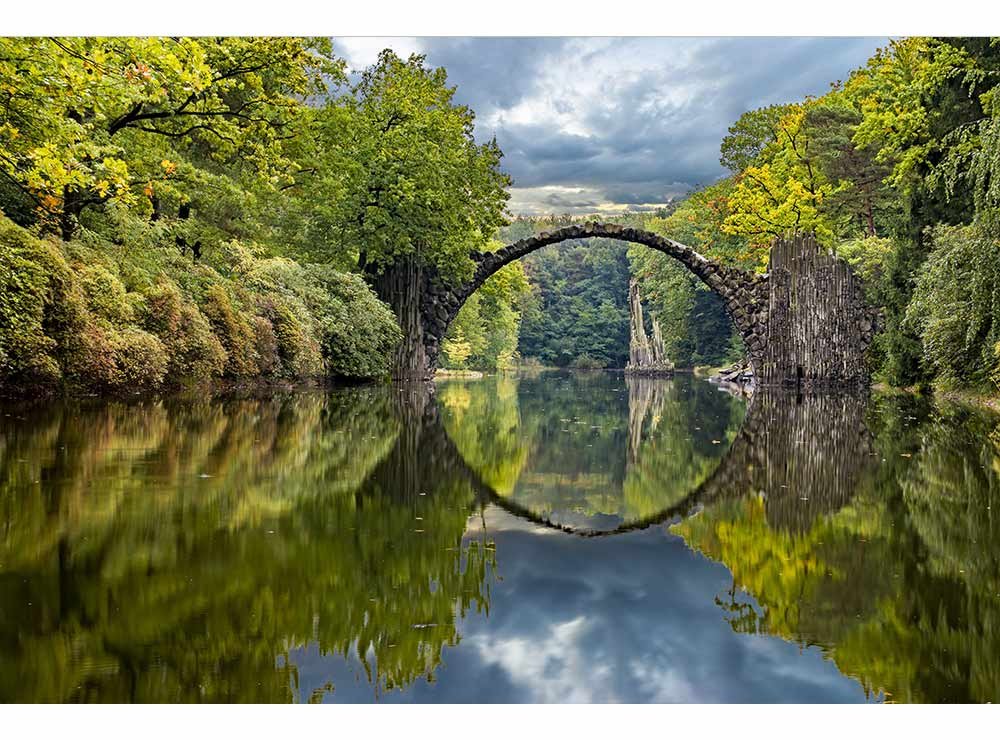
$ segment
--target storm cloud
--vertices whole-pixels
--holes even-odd
[[[429,38],[335,38],[335,47],[355,70],[372,63],[382,48],[391,48],[401,55],[425,53],[428,65],[446,67],[450,84],[457,86],[456,99],[477,112],[476,137],[483,141],[495,136],[504,154],[503,167],[514,178],[510,208],[513,213],[532,214],[550,212],[589,213],[649,209],[723,176],[718,149],[728,127],[745,111],[770,104],[791,102],[826,92],[832,82],[844,79],[888,40],[881,38]]]

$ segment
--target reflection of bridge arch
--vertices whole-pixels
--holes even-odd
[[[758,390],[750,400],[745,418],[733,443],[712,474],[684,499],[653,515],[606,530],[580,530],[558,524],[490,491],[489,500],[514,515],[545,527],[585,537],[611,536],[650,527],[688,516],[711,504],[752,494],[762,495],[766,501],[769,522],[776,528],[799,530],[807,528],[817,516],[839,510],[850,501],[862,475],[872,465],[872,439],[864,421],[866,398],[858,394],[827,394],[802,396],[782,391]]]
[[[400,397],[405,426],[411,430],[400,435],[407,449],[393,456],[407,471],[392,474],[395,484],[413,492],[427,490],[444,470],[467,481],[480,505],[492,503],[519,518],[547,528],[582,537],[606,537],[655,526],[691,514],[714,502],[755,494],[765,497],[769,523],[778,528],[797,530],[807,527],[817,516],[839,510],[850,501],[862,475],[872,466],[872,439],[865,423],[866,396],[855,394],[821,394],[804,396],[777,390],[759,389],[750,400],[746,415],[734,441],[714,472],[682,500],[655,514],[608,530],[578,529],[557,523],[497,493],[464,459],[442,423],[432,384],[409,384],[401,387]]]

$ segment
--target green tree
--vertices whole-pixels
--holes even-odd
[[[304,108],[303,97],[324,91],[326,78],[342,78],[342,65],[331,57],[329,42],[292,38],[92,38],[0,39],[0,93],[6,113],[0,127],[0,171],[7,180],[6,196],[18,195],[12,216],[59,230],[66,240],[75,234],[85,208],[119,204],[154,218],[166,216],[165,206],[189,204],[195,192],[218,182],[220,164],[229,177],[248,178],[257,186],[275,188],[288,183],[297,167],[283,148]]]
[[[331,101],[315,113],[314,147],[304,164],[319,171],[304,193],[302,207],[310,210],[322,237],[309,243],[309,252],[325,260],[347,256],[372,275],[408,257],[433,266],[451,278],[470,273],[472,266],[468,251],[485,248],[503,222],[509,178],[499,170],[501,153],[494,140],[478,145],[473,138],[474,112],[453,102],[455,89],[448,86],[444,68],[428,69],[419,54],[403,61],[387,48],[348,93]]]
[[[950,386],[988,388],[1000,369],[995,347],[1000,340],[1000,239],[990,236],[977,227],[953,227],[941,225],[931,231],[931,252],[919,275],[912,300],[907,308],[907,319],[920,338],[924,359],[939,383]]]

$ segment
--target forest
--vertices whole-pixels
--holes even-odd
[[[474,112],[456,102],[445,70],[386,51],[363,73],[352,75],[327,38],[4,38],[0,44],[0,386],[5,392],[132,393],[216,381],[377,378],[386,376],[401,333],[393,314],[370,288],[385,266],[411,256],[453,281],[471,274],[470,250],[484,251],[571,221],[571,216],[522,217],[508,213],[509,178],[496,140],[476,141]],[[875,379],[889,385],[998,392],[1000,368],[1000,40],[912,37],[892,41],[822,95],[745,112],[720,143],[720,161],[730,174],[656,210],[600,217],[662,233],[724,263],[766,272],[770,240],[793,231],[808,232],[855,267],[883,318],[870,358]],[[566,367],[622,367],[628,354],[628,281],[634,276],[676,366],[718,365],[738,358],[743,350],[718,299],[674,261],[641,247],[567,241],[542,250],[498,273],[466,303],[441,347],[443,366],[500,371],[523,363]]]

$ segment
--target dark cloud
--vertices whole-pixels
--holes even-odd
[[[729,126],[745,111],[769,104],[791,102],[822,93],[867,60],[884,39],[862,38],[634,38],[620,39],[528,38],[422,38],[408,42],[418,45],[430,65],[446,67],[458,101],[477,111],[477,137],[483,140],[495,135],[505,155],[504,168],[512,175],[521,210],[545,210],[558,206],[544,188],[588,189],[588,196],[571,208],[592,210],[596,204],[630,205],[661,202],[723,176],[717,149]],[[574,198],[562,191],[554,200]]]
[[[458,98],[478,113],[512,107],[532,92],[532,86],[538,67],[547,63],[558,63],[559,54],[567,44],[567,38],[538,37],[500,38],[441,37],[421,39],[422,50],[426,53],[428,65],[446,68],[450,84],[458,86]]]

